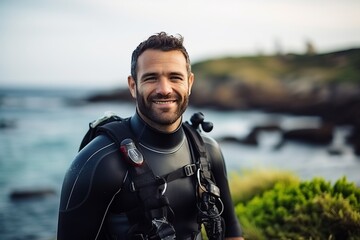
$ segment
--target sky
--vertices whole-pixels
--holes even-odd
[[[360,47],[360,0],[354,0],[182,0],[30,0],[0,0],[0,87],[83,87],[108,88],[125,86],[130,70],[130,56],[137,45],[151,35],[163,31],[173,35],[180,34],[185,38],[184,42],[193,63],[203,60],[227,56],[240,56],[261,54],[273,54],[280,49],[284,53],[305,53],[305,42],[310,41],[318,52],[323,53],[351,48]]]

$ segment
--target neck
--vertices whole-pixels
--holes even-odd
[[[176,148],[183,142],[185,135],[183,129],[180,124],[178,128],[175,129],[175,131],[169,132],[161,131],[160,129],[152,127],[144,121],[138,113],[131,117],[130,124],[133,132],[137,139],[136,140],[147,146],[158,149],[164,149],[168,150],[171,149]]]

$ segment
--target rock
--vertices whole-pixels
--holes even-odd
[[[342,155],[343,153],[343,149],[341,147],[337,147],[333,146],[333,147],[328,148],[328,153],[331,155]]]
[[[298,129],[288,130],[283,133],[283,137],[284,141],[287,140],[291,140],[298,141],[311,144],[326,145],[331,143],[333,139],[333,126],[330,124],[325,124],[318,128],[308,128]]]
[[[90,96],[85,99],[85,101],[90,102],[100,102],[119,101],[127,101],[125,102],[133,101],[133,99],[128,89],[126,88],[120,88],[122,89],[117,89],[98,93]]]
[[[354,150],[354,153],[358,156],[360,156],[360,126],[356,126],[353,130],[350,136],[348,137],[347,142],[351,144]]]
[[[217,139],[218,142],[226,142],[242,144],[252,146],[257,146],[258,144],[257,140],[258,139],[249,137],[243,138],[243,139],[232,136],[225,136]]]
[[[23,189],[15,190],[10,193],[10,199],[13,200],[27,199],[34,198],[43,197],[47,196],[54,195],[56,194],[55,190],[48,188],[44,188],[46,189]]]
[[[246,145],[254,146],[258,146],[259,142],[258,141],[258,134],[263,131],[269,132],[278,131],[282,131],[280,127],[278,125],[274,124],[267,124],[269,125],[257,126],[253,127],[249,134],[247,135],[243,138],[239,138],[232,136],[226,136],[218,139],[219,141],[224,142],[229,142],[238,143]]]
[[[14,120],[4,119],[0,119],[0,129],[4,129],[15,128],[16,126],[16,121]]]

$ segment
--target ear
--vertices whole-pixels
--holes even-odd
[[[189,86],[189,90],[187,91],[189,91],[188,94],[190,95],[191,94],[191,90],[195,79],[195,77],[193,73],[190,73],[189,79],[188,82]]]
[[[136,98],[136,83],[132,76],[128,76],[128,87],[133,98]]]

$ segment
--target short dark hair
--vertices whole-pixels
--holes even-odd
[[[188,53],[183,44],[183,37],[180,35],[176,36],[170,35],[164,32],[159,33],[151,36],[146,40],[140,43],[134,51],[133,50],[131,61],[131,75],[136,82],[137,78],[136,74],[137,70],[137,62],[139,57],[145,50],[152,49],[158,50],[167,51],[177,50],[182,52],[186,60],[186,66],[188,74],[190,75],[191,69],[190,61]]]

